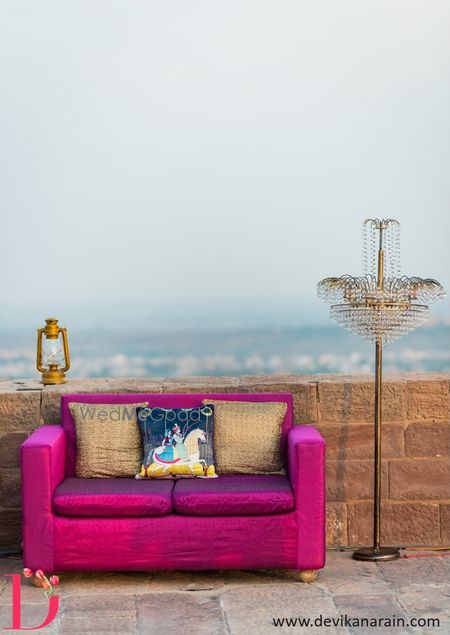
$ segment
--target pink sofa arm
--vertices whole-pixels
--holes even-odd
[[[34,570],[40,568],[49,572],[53,572],[54,553],[53,544],[53,522],[52,499],[53,491],[65,477],[66,436],[63,427],[56,425],[38,427],[32,434],[20,447],[22,489],[22,513],[24,560],[24,565]]]
[[[287,455],[288,473],[295,497],[296,511],[298,515],[299,540],[298,570],[323,568],[325,562],[326,542],[325,519],[325,443],[319,432],[313,426],[305,425],[294,425],[287,435]]]

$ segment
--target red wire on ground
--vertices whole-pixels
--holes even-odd
[[[422,557],[443,556],[449,556],[450,552],[442,552],[437,551],[433,552],[422,553],[412,554],[405,554],[400,556],[401,559],[414,558]]]

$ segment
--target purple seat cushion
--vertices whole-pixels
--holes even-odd
[[[172,497],[174,510],[180,514],[200,516],[259,515],[265,515],[288,512],[294,509],[294,496],[288,478],[284,476],[272,475],[223,475],[216,479],[181,479],[176,482]]]
[[[166,515],[172,513],[172,492],[174,485],[173,481],[167,480],[136,480],[132,478],[86,478],[68,477],[55,490],[53,496],[53,508],[56,513],[66,516],[87,517],[146,517]]]

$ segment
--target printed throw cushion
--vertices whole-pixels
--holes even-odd
[[[129,404],[98,404],[73,402],[68,404],[73,417],[76,433],[77,454],[75,476],[89,478],[130,477],[134,476],[139,468],[142,456],[142,445],[138,427],[136,410],[137,406],[145,407],[149,402]]]
[[[285,474],[281,450],[281,433],[282,425],[287,408],[287,404],[282,402],[254,402],[218,400],[210,399],[208,403],[214,405],[215,423],[214,448],[217,469],[220,474]]]
[[[137,415],[144,452],[141,469],[135,478],[215,477],[213,450],[213,433],[214,409],[208,404],[194,408],[171,408],[151,407],[137,408]]]

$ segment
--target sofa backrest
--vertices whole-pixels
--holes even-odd
[[[66,394],[61,397],[61,423],[67,435],[66,475],[70,476],[75,474],[76,448],[76,434],[73,419],[68,404],[74,402],[90,404],[118,404],[137,403],[147,401],[153,407],[176,408],[183,407],[187,408],[200,406],[203,399],[216,399],[253,402],[285,402],[287,406],[286,414],[283,421],[281,439],[281,449],[284,458],[287,433],[293,424],[293,401],[291,393],[207,393],[173,394],[168,393],[162,394],[131,393],[117,394],[106,393],[96,394]]]

